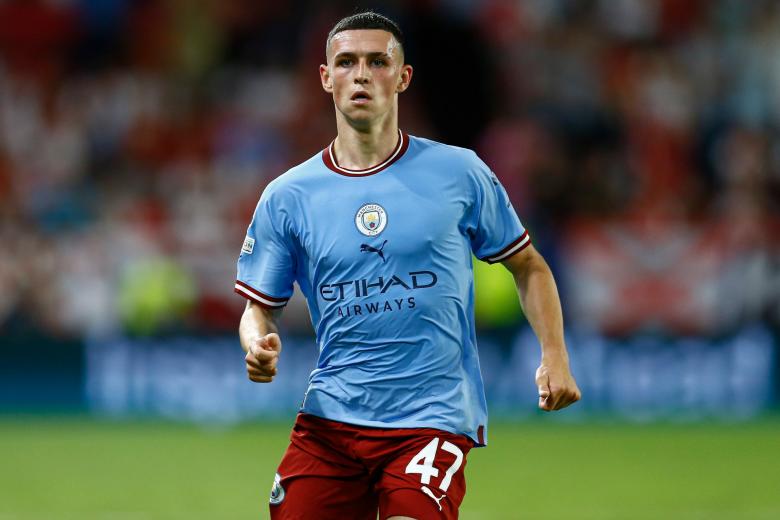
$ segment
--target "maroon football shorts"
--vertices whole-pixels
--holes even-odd
[[[423,520],[456,519],[466,488],[464,472],[467,454],[473,444],[468,437],[430,428],[387,429],[357,426],[329,420],[306,414],[298,414],[291,436],[291,442],[280,464],[271,493],[270,508],[272,520],[376,520],[378,510],[380,520],[397,515]]]

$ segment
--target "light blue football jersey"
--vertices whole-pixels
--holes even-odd
[[[498,179],[473,151],[399,133],[397,148],[383,163],[366,170],[349,170],[339,166],[332,146],[272,181],[261,196],[239,257],[236,292],[267,307],[284,307],[297,281],[307,301],[319,348],[318,366],[312,371],[301,412],[356,425],[392,428],[430,427],[468,436],[479,446],[487,443],[487,411],[475,337],[472,255],[489,262],[502,261],[531,243]]]

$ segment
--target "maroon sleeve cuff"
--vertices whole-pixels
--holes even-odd
[[[273,297],[265,294],[245,283],[241,281],[237,280],[234,287],[234,291],[238,294],[266,308],[273,309],[279,309],[285,306],[290,298],[283,298]]]
[[[522,235],[505,247],[496,253],[479,259],[491,264],[503,261],[526,248],[531,242],[527,230]]]

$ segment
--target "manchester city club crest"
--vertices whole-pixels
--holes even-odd
[[[278,505],[284,500],[285,496],[285,491],[281,484],[281,476],[276,472],[273,484],[270,497],[270,504],[274,505]]]
[[[387,215],[383,207],[378,204],[372,203],[362,205],[357,212],[355,218],[355,223],[357,228],[363,235],[372,237],[381,233],[385,228],[387,224]]]

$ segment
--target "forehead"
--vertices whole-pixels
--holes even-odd
[[[331,40],[327,50],[327,57],[330,58],[340,53],[353,53],[357,54],[370,53],[385,53],[389,55],[394,55],[399,50],[399,43],[391,33],[380,29],[361,29],[357,30],[346,30],[335,34]]]

